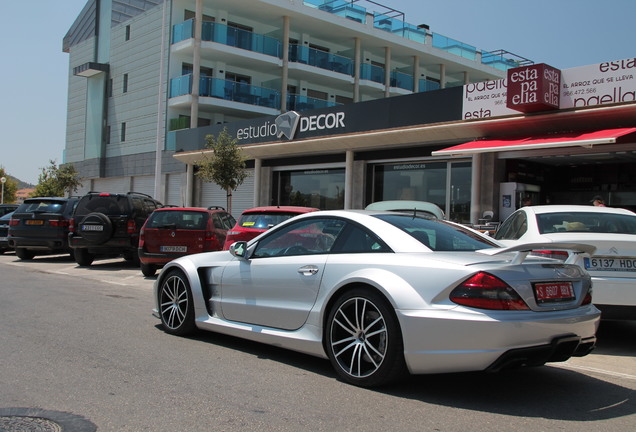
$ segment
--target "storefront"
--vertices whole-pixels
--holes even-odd
[[[254,205],[283,204],[306,205],[322,208],[362,208],[371,202],[393,199],[410,199],[434,202],[442,208],[449,219],[464,223],[476,223],[485,211],[493,211],[496,219],[502,219],[529,197],[535,204],[587,204],[593,195],[602,194],[610,205],[636,209],[636,58],[560,71],[540,64],[511,70],[507,79],[298,113],[293,112],[253,120],[181,131],[177,133],[175,158],[190,165],[200,159],[206,134],[216,135],[225,127],[243,148],[254,174],[253,189],[242,193],[251,195]]]

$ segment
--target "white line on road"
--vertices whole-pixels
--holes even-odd
[[[584,371],[589,372],[602,374],[618,378],[628,379],[632,380],[636,380],[636,375],[627,374],[601,369],[590,367],[567,364],[563,364],[559,365],[552,364],[551,366],[568,369]]]

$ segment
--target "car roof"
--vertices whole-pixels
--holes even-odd
[[[209,208],[201,207],[173,207],[167,206],[169,207],[163,207],[156,210],[155,211],[155,212],[164,211],[193,211],[198,212],[219,211],[226,211],[224,208],[220,207],[207,207]]]
[[[568,212],[585,212],[608,213],[630,215],[636,215],[636,213],[626,209],[611,207],[600,207],[589,205],[540,205],[536,206],[530,206],[522,207],[520,210],[537,214],[557,213]]]
[[[321,209],[311,207],[295,206],[259,206],[261,207],[256,207],[245,210],[243,214],[264,212],[299,213],[305,213],[318,211]]]

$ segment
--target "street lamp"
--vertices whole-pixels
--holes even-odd
[[[0,204],[4,204],[4,185],[6,182],[6,178],[1,176],[0,181],[2,185],[2,196]]]

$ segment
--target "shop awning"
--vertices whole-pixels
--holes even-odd
[[[619,128],[617,129],[608,129],[582,133],[580,132],[561,134],[554,134],[541,136],[508,138],[491,140],[481,140],[473,141],[436,151],[431,153],[435,156],[463,156],[479,153],[553,148],[578,146],[589,147],[600,144],[616,144],[620,138],[624,137],[626,142],[630,138],[636,138],[636,128]],[[627,137],[633,133],[634,137]]]

